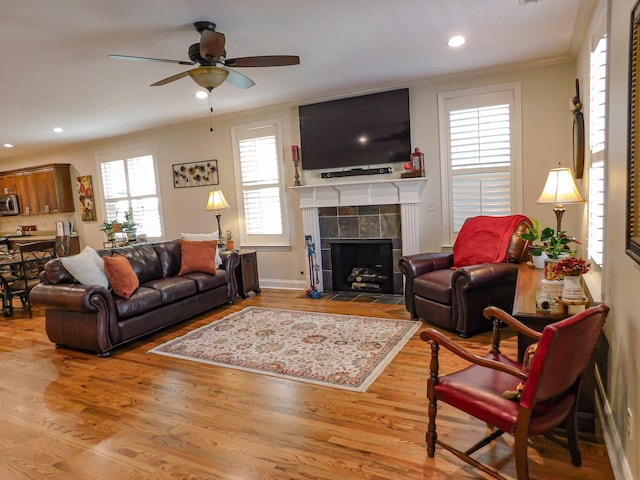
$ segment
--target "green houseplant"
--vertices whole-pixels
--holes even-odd
[[[123,231],[127,234],[127,241],[137,241],[137,223],[133,219],[133,215],[130,211],[126,211],[124,215],[125,216],[125,220],[122,224]]]

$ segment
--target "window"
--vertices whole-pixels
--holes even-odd
[[[444,152],[442,169],[443,222],[444,242],[451,245],[465,220],[476,215],[507,215],[521,210],[521,188],[520,173],[521,169],[520,124],[520,94],[519,83],[484,89],[477,89],[446,93],[439,96],[439,108],[441,131],[441,151]]]
[[[589,140],[591,159],[589,171],[589,189],[588,208],[589,214],[587,253],[596,265],[602,266],[603,262],[604,240],[604,161],[606,149],[606,81],[607,53],[607,39],[604,35],[599,37],[591,53],[589,75],[590,83],[589,106]]]
[[[163,230],[160,209],[160,200],[158,191],[153,147],[148,146],[101,154],[97,156],[104,200],[104,208],[105,220],[111,221],[116,219],[122,223],[125,219],[125,212],[133,214],[133,221],[137,223],[137,235],[145,235],[150,239],[160,239],[163,235]]]
[[[235,161],[237,174],[239,215],[241,227],[240,239],[243,246],[277,246],[289,244],[288,229],[285,221],[286,215],[286,205],[284,191],[282,153],[279,131],[280,127],[277,121],[241,126],[232,128]]]

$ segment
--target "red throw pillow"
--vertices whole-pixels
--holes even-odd
[[[179,273],[181,275],[192,272],[201,272],[217,274],[217,270],[215,260],[217,245],[217,241],[192,241],[181,239],[181,267]]]
[[[104,257],[104,266],[105,272],[113,290],[119,296],[129,299],[139,285],[139,280],[128,259],[121,255],[115,254],[110,257],[108,256]]]

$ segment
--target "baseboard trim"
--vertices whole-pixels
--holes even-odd
[[[595,376],[598,393],[595,399],[597,414],[601,422],[604,440],[615,479],[624,480],[634,480],[626,457],[620,435],[615,424],[610,404],[607,397],[597,367],[596,369]]]
[[[272,288],[292,290],[301,290],[302,292],[306,291],[307,287],[306,280],[292,280],[272,279],[268,279],[260,277],[259,281],[261,288]]]

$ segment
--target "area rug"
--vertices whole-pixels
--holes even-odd
[[[399,320],[254,307],[249,307],[154,348],[149,352],[225,367],[327,386],[361,392],[365,391],[386,367],[421,325],[418,321]]]

